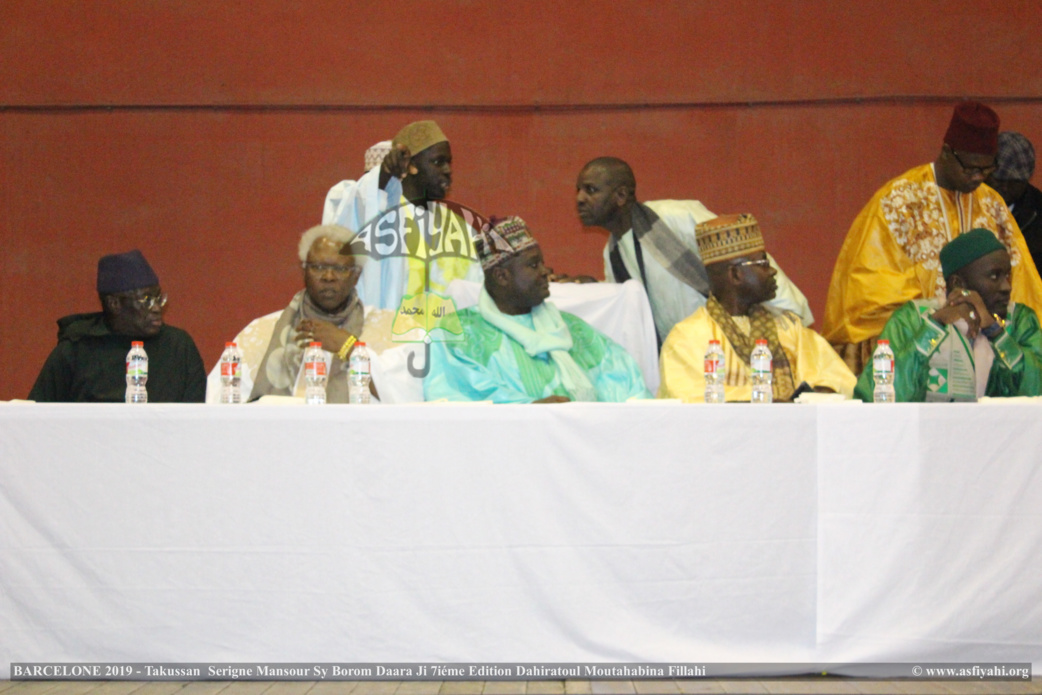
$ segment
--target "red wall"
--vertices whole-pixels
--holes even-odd
[[[294,251],[300,232],[319,221],[324,193],[335,181],[360,175],[364,148],[418,118],[436,118],[452,140],[456,183],[452,198],[488,214],[518,214],[530,221],[556,270],[599,275],[604,233],[583,230],[573,215],[574,179],[583,162],[602,154],[620,155],[634,165],[640,198],[698,198],[717,213],[751,211],[761,220],[769,247],[821,315],[833,262],[852,217],[882,182],[936,155],[954,101],[969,96],[984,98],[999,111],[1005,129],[1020,130],[1042,147],[1042,12],[1036,2],[614,2],[423,2],[145,1],[4,0],[0,10],[0,399],[24,397],[55,338],[55,319],[70,312],[95,310],[94,275],[98,256],[135,247],[144,250],[171,296],[167,319],[193,333],[209,368],[226,340],[254,317],[282,307],[301,284]]]

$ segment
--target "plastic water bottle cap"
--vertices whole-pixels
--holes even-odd
[[[321,343],[317,341],[312,341],[309,343],[309,347],[320,347]]]
[[[226,342],[226,347],[236,347],[236,343],[234,342]]]
[[[132,347],[143,347],[143,341],[132,341]]]
[[[359,341],[355,344],[358,346],[365,347],[366,345],[366,343],[362,341]]]
[[[880,344],[889,345],[889,340],[887,339],[881,339],[877,341],[877,344]]]

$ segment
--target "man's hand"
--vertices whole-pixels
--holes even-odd
[[[532,402],[535,403],[563,403],[570,402],[570,398],[563,396],[556,395],[552,395]]]
[[[380,179],[380,187],[384,189],[392,176],[400,179],[404,179],[408,173],[416,173],[410,168],[411,154],[408,148],[403,144],[399,143],[391,148],[381,164]]]
[[[312,340],[320,342],[323,349],[336,355],[343,345],[352,335],[348,332],[343,330],[328,322],[310,319],[302,319],[296,327],[297,333],[295,339],[298,345],[305,347]]]
[[[935,320],[945,325],[950,325],[961,319],[965,320],[969,326],[968,337],[973,340],[983,329],[995,323],[993,316],[988,311],[982,299],[977,292],[963,288],[956,288],[947,296],[947,304],[932,315]]]

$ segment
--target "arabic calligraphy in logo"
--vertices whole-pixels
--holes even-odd
[[[399,288],[402,292],[392,326],[392,343],[424,343],[424,363],[422,367],[414,366],[415,354],[408,356],[408,369],[413,376],[424,377],[430,370],[430,343],[461,341],[466,339],[452,298],[442,292],[451,280],[465,275],[467,269],[478,263],[473,234],[487,224],[487,220],[473,210],[449,201],[431,201],[425,207],[406,203],[388,210],[361,228],[350,246],[350,254],[363,255],[376,261],[394,258],[405,258],[409,268],[406,287]]]

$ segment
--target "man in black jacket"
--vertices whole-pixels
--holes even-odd
[[[998,135],[998,151],[996,157],[996,169],[987,179],[986,183],[1001,194],[1023,234],[1035,265],[1038,267],[1042,258],[1042,192],[1028,182],[1034,173],[1035,155],[1032,143],[1020,133],[1006,131]]]
[[[149,360],[149,373],[146,387],[149,402],[203,402],[205,397],[205,373],[201,357],[194,342],[186,331],[164,324],[163,312],[167,299],[160,286],[158,278],[139,250],[104,256],[98,262],[97,289],[102,306],[102,312],[69,315],[59,320],[58,344],[48,357],[29,395],[29,399],[41,402],[123,402],[125,396],[126,356],[133,341],[142,341]]]

